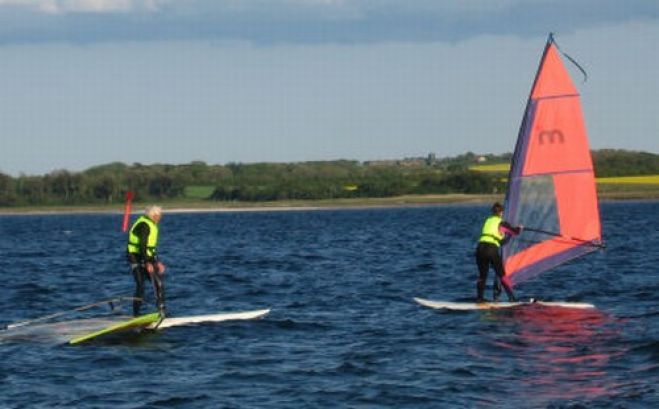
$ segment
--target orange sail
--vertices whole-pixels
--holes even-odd
[[[505,218],[510,224],[527,226],[523,234],[504,246],[503,252],[506,274],[513,284],[518,283],[572,259],[586,254],[601,246],[601,227],[593,167],[578,91],[574,85],[562,61],[560,52],[550,35],[541,60],[520,129],[511,167],[506,198],[506,211]]]

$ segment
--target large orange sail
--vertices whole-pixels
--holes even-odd
[[[506,198],[506,210],[505,219],[513,225],[523,225],[528,227],[523,234],[505,246],[503,252],[506,274],[513,284],[518,283],[572,259],[586,254],[601,246],[601,227],[593,167],[580,101],[580,97],[561,59],[561,55],[550,35],[541,60],[520,129],[511,167]]]

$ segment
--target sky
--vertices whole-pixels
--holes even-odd
[[[566,63],[581,94],[591,147],[659,152],[659,2],[650,0],[103,0],[0,0],[0,172],[14,176],[44,174],[61,169],[76,171],[111,162],[180,164],[198,160],[212,164],[350,159],[363,161],[427,156],[447,157],[467,153],[505,153],[513,150],[525,104],[549,31],[554,33],[558,45],[588,72],[587,82],[576,68]]]

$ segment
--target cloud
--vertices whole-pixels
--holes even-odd
[[[636,20],[656,20],[659,16],[659,2],[639,0],[477,0],[250,0],[0,0],[0,44],[61,42],[84,43],[132,41],[209,40],[245,41],[262,44],[281,44],[409,42],[459,41],[487,34],[525,36],[546,35],[547,31],[568,32],[596,26],[613,25]]]
[[[127,12],[138,10],[145,10],[156,11],[160,3],[168,0],[64,0],[0,0],[0,6],[11,6],[15,8],[22,8],[28,11],[50,14],[85,13],[104,13]]]

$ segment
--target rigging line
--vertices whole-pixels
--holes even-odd
[[[568,236],[558,233],[536,228],[523,226],[523,231],[529,231],[548,235],[569,240],[574,241],[580,242],[591,246],[601,248],[605,248],[605,245],[597,240],[589,240]]]
[[[517,237],[514,239],[516,243],[523,243],[529,245],[537,245],[546,242],[546,240],[539,240],[525,239]],[[575,241],[571,239],[566,237],[558,236],[551,240],[556,242],[570,244],[570,243],[574,245]],[[583,245],[591,247],[594,245],[586,240]],[[597,247],[601,246],[598,243]],[[506,244],[510,246],[510,243]]]
[[[587,81],[588,77],[587,73],[579,63],[573,58],[569,55],[562,51],[558,44],[557,43],[554,38],[553,33],[550,33],[550,41],[555,45],[557,50],[573,64],[580,70],[584,77],[583,84]]]
[[[114,309],[114,302],[120,302],[123,300],[141,300],[140,298],[132,297],[117,297],[112,299],[104,300],[74,308],[73,309],[59,312],[40,317],[30,320],[9,324],[5,326],[5,329],[10,329],[24,326],[32,324],[38,322],[46,321],[50,319],[59,317],[68,314],[75,312],[79,312],[87,310],[100,305],[109,304]]]

